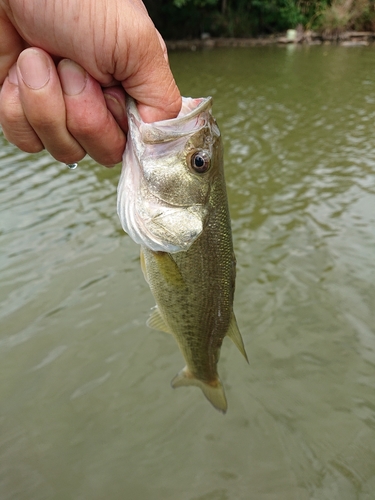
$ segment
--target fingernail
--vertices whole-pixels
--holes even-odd
[[[50,71],[49,62],[45,55],[33,49],[26,49],[19,57],[18,62],[18,66],[23,82],[30,88],[36,90],[40,89],[46,85],[50,78]]]
[[[15,63],[10,69],[8,75],[8,80],[11,84],[18,85],[17,69]]]
[[[104,93],[104,96],[106,101],[107,107],[110,111],[115,117],[119,117],[126,116],[126,111],[125,106],[121,105],[117,99],[111,95]]]
[[[125,102],[122,100],[120,100],[115,96],[111,94],[112,90],[113,89],[109,88],[104,90],[103,94],[106,101],[107,108],[111,113],[122,130],[127,134],[128,127],[126,113]]]
[[[80,94],[86,86],[87,78],[87,73],[83,68],[72,61],[68,59],[65,59],[60,62],[58,66],[58,71],[62,87],[64,93],[68,95],[73,96]]]

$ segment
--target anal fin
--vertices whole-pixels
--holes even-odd
[[[148,327],[171,334],[173,333],[161,315],[158,306],[155,306],[152,310],[151,314],[149,318],[146,323]]]
[[[233,342],[239,350],[246,360],[249,364],[249,362],[243,341],[241,334],[238,327],[236,319],[234,314],[233,312],[230,325],[228,330],[227,335]]]

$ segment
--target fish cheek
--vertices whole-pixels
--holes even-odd
[[[144,166],[145,178],[149,191],[158,199],[174,206],[189,206],[204,203],[208,197],[209,183],[202,183],[200,179],[190,171],[187,166],[185,157],[178,157],[174,162],[169,159],[162,159],[152,162],[149,160]]]

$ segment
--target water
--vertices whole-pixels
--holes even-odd
[[[231,341],[224,341],[219,367],[230,405],[226,417],[215,411],[196,388],[172,390],[168,384],[184,363],[171,336],[150,330],[145,325],[153,300],[140,270],[137,246],[122,232],[116,213],[116,187],[120,169],[107,170],[85,159],[73,172],[44,154],[32,156],[19,152],[0,136],[0,499],[5,500],[128,499],[139,500],[369,500],[375,499],[375,67],[374,48],[300,47],[293,46],[170,54],[172,68],[184,95],[214,96],[214,110],[225,140],[226,171],[238,268],[235,309],[251,363],[247,366]]]

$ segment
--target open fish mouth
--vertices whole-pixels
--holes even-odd
[[[206,119],[201,115],[210,110],[212,106],[212,97],[202,98],[190,98],[183,97],[181,109],[177,117],[172,119],[150,123],[146,123],[142,121],[135,103],[132,99],[127,99],[127,111],[129,119],[138,129],[141,140],[145,143],[150,144],[159,144],[165,142],[170,142],[187,136],[203,127],[206,123]]]

